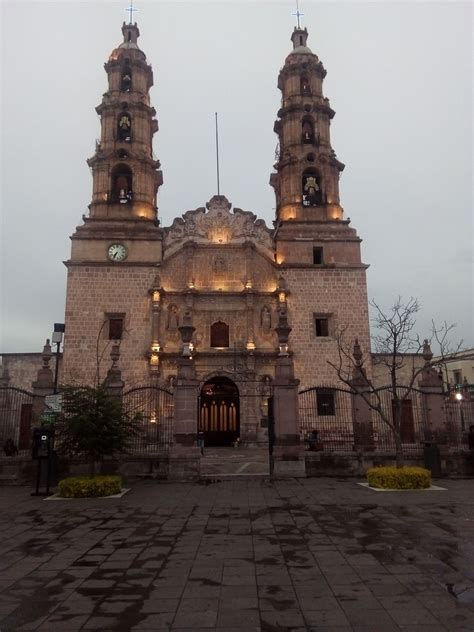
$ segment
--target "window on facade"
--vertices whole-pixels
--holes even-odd
[[[330,333],[329,334],[330,326],[330,321],[329,316],[315,316],[315,329],[316,337],[329,337]]]
[[[462,372],[460,371],[454,371],[453,374],[454,380],[454,384],[457,385],[461,385],[463,381],[462,374]]]
[[[311,118],[305,117],[302,122],[302,141],[306,144],[310,144],[314,143],[315,137],[314,123]]]
[[[125,142],[130,142],[131,140],[132,121],[130,116],[127,112],[123,112],[118,116],[117,127],[117,140]]]
[[[217,321],[211,325],[210,332],[210,346],[217,348],[225,348],[229,347],[229,326],[225,323],[221,321]]]
[[[301,94],[306,95],[312,94],[311,93],[310,86],[309,82],[308,77],[304,76],[300,78],[300,86]]]
[[[323,264],[323,248],[321,247],[313,247],[313,264],[315,265],[319,265]]]
[[[108,340],[121,340],[123,336],[124,326],[124,317],[113,317],[109,317],[108,322],[109,329],[108,330]]]
[[[304,171],[302,177],[302,201],[304,207],[320,206],[322,203],[322,195],[319,175],[316,170],[311,168]]]
[[[400,434],[402,443],[415,443],[415,435],[412,400],[406,399],[402,401],[400,428]],[[395,420],[396,412],[396,408],[395,401],[392,399],[392,416]]]
[[[317,407],[317,412],[318,416],[335,416],[335,393],[333,389],[318,388],[316,389]]]
[[[121,91],[124,92],[130,92],[131,88],[132,76],[130,68],[126,67],[125,67],[122,73],[121,82]]]

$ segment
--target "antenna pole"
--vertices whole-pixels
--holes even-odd
[[[216,164],[217,186],[217,194],[220,195],[220,182],[219,159],[219,149],[218,126],[218,115],[216,111],[215,114],[215,126],[216,148]]]

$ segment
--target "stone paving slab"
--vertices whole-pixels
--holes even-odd
[[[138,483],[123,498],[50,504],[29,496],[29,488],[0,488],[0,631],[69,632],[95,630],[106,632],[243,632],[458,632],[474,631],[474,480],[441,481],[448,490],[440,494],[373,494],[353,480],[302,479],[283,481],[238,480],[207,484]]]

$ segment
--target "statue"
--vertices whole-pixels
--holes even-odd
[[[175,305],[170,305],[168,309],[168,316],[167,329],[173,331],[177,330],[179,325],[179,308]]]
[[[271,329],[271,313],[269,307],[265,305],[262,309],[261,312],[261,326],[264,331],[267,332]]]

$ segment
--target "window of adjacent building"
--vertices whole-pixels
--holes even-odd
[[[313,247],[313,264],[318,265],[324,264],[323,263],[323,248],[321,247]]]
[[[210,332],[210,346],[217,348],[225,348],[229,347],[229,327],[226,323],[221,321],[217,321],[211,325]]]
[[[456,385],[458,385],[462,384],[463,379],[462,376],[462,372],[460,371],[454,371],[453,373],[455,386]]]
[[[315,329],[315,333],[316,337],[329,337],[331,332],[330,331],[331,327],[330,326],[330,315],[315,315],[314,317]]]
[[[409,398],[402,401],[400,428],[401,443],[415,443],[415,433],[412,402]],[[392,416],[395,420],[396,410],[395,401],[392,399]]]
[[[121,340],[123,336],[124,328],[124,317],[113,316],[108,318],[108,340]]]
[[[335,416],[335,394],[333,389],[321,388],[316,388],[317,408],[317,412],[318,416]]]

